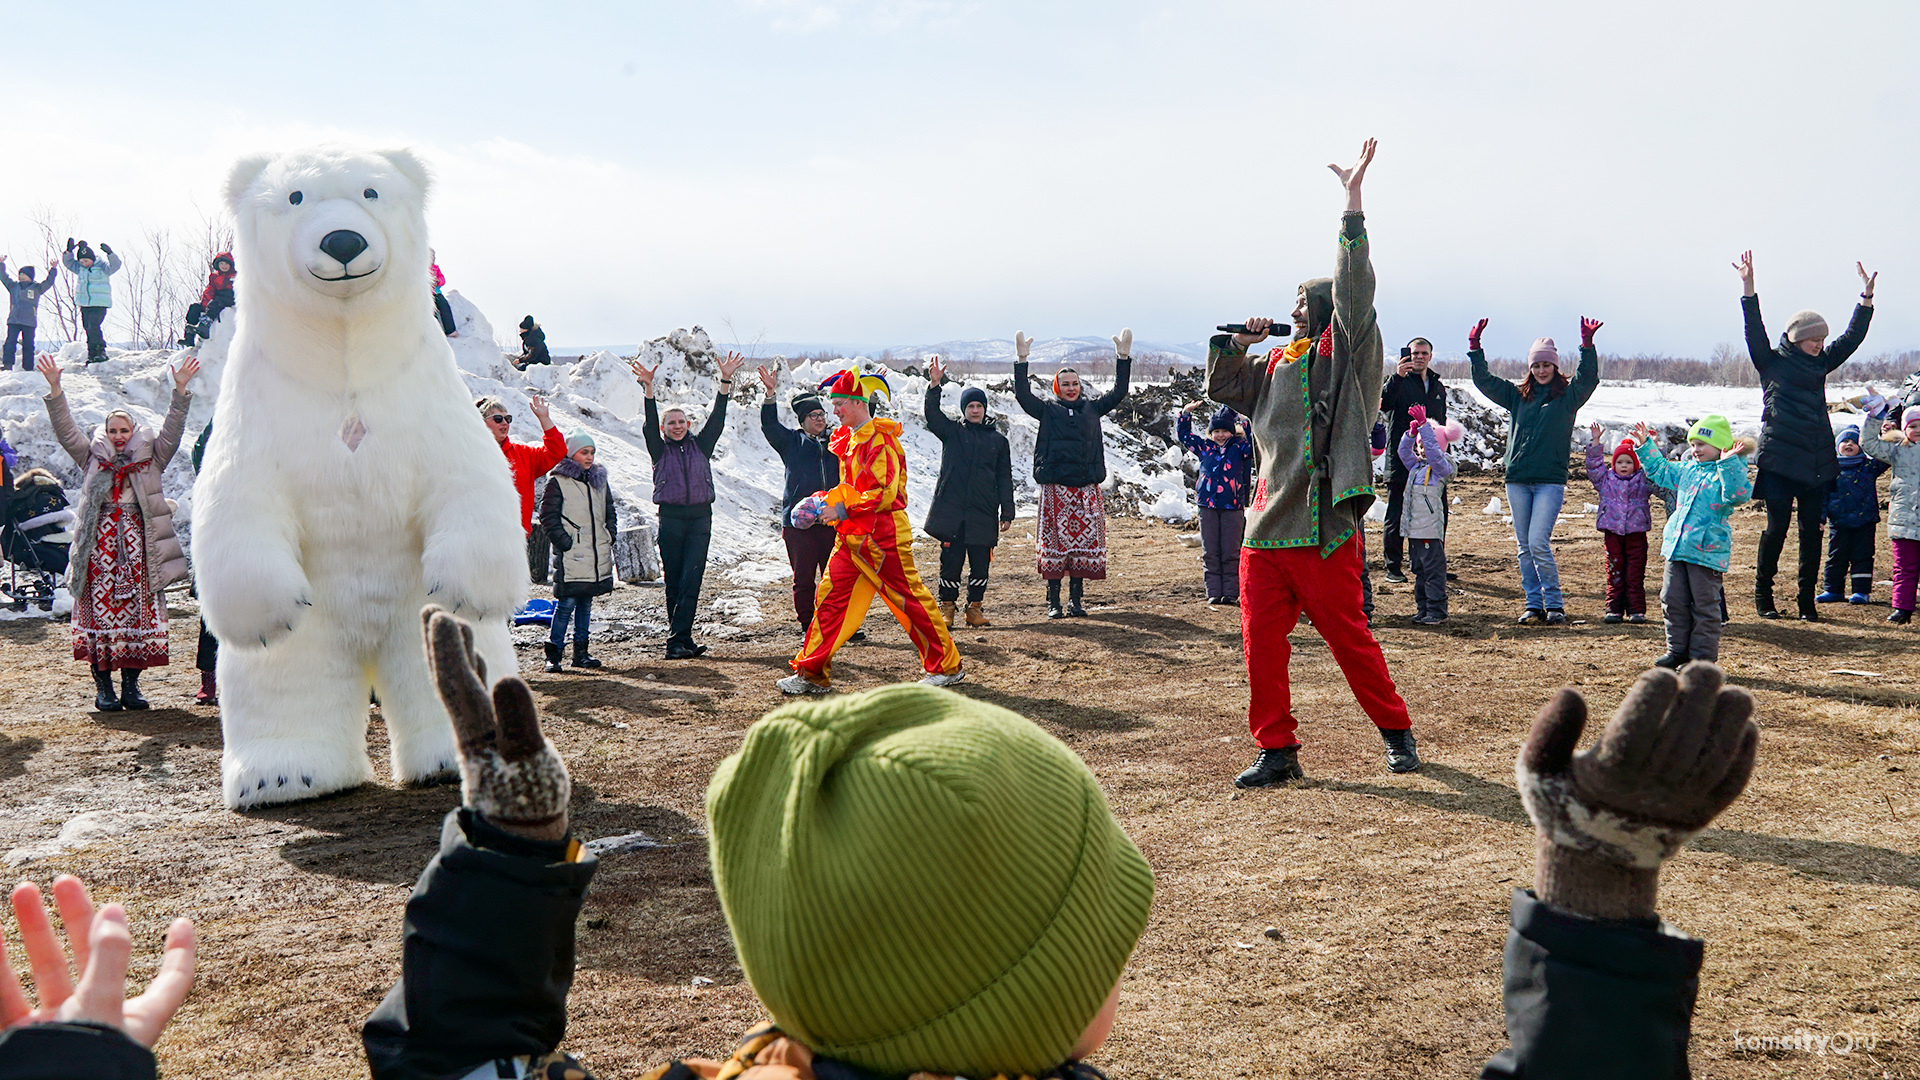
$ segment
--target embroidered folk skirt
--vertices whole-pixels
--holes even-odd
[[[1039,507],[1037,534],[1038,572],[1044,579],[1055,580],[1064,577],[1104,580],[1107,573],[1107,547],[1103,494],[1099,484],[1075,487],[1042,483]]]
[[[164,598],[148,587],[144,522],[137,508],[125,506],[116,523],[110,506],[101,508],[93,542],[88,553],[86,596],[76,597],[72,619],[74,659],[84,660],[97,669],[141,669],[168,664],[168,624]]]

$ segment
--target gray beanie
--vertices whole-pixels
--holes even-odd
[[[582,432],[570,436],[566,442],[566,452],[570,455],[583,448],[595,448],[595,442],[589,434]]]
[[[1809,310],[1802,310],[1793,315],[1787,323],[1785,335],[1790,345],[1811,339],[1826,339],[1830,334],[1829,327],[1825,319],[1819,313]]]

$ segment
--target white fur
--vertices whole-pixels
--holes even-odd
[[[369,782],[373,776],[365,745],[369,689],[377,692],[390,738],[393,779],[412,783],[456,767],[453,729],[429,678],[418,612],[432,600],[473,621],[477,645],[494,680],[518,670],[505,621],[528,591],[523,532],[507,463],[473,407],[433,313],[424,209],[429,177],[408,152],[365,153],[329,148],[237,162],[225,192],[237,224],[237,325],[221,387],[218,412],[195,491],[195,562],[203,615],[223,646],[218,675],[224,736],[223,783],[226,804],[234,809],[307,798]],[[319,249],[321,238],[337,228],[359,232],[369,245],[345,267]],[[356,416],[366,429],[357,450],[349,450],[340,432]]]

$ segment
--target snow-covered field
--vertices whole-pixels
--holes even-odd
[[[535,392],[548,397],[556,424],[566,433],[592,434],[620,501],[622,529],[652,528],[651,467],[642,436],[643,397],[625,359],[611,351],[594,352],[573,363],[515,371],[506,361],[488,319],[455,291],[449,290],[460,333],[450,341],[470,394],[499,396],[516,416],[515,437],[532,440],[540,433],[528,404]],[[713,464],[718,489],[711,563],[740,588],[782,579],[788,573],[776,523],[783,468],[759,430],[762,388],[751,365],[740,373]],[[1171,425],[1143,416],[1125,426],[1108,419],[1109,512],[1185,520],[1195,515],[1187,455],[1172,441]],[[156,427],[165,413],[169,367],[184,357],[181,351],[110,352],[109,362],[84,367],[82,346],[67,345],[58,353],[70,406],[83,430],[91,430],[113,408],[125,408],[143,422]],[[1679,425],[1711,411],[1729,416],[1737,433],[1757,430],[1760,402],[1757,389],[1604,382],[1581,415],[1621,434],[1634,421]],[[662,407],[687,407],[698,426],[712,409],[720,351],[697,326],[649,341],[640,348],[647,365],[662,364],[658,385]],[[75,493],[81,472],[55,443],[43,404],[46,383],[35,371],[0,372],[0,433],[20,452],[22,466],[47,466]],[[175,521],[191,545],[193,472],[185,449],[217,411],[218,385],[233,327],[230,315],[199,352],[204,372],[196,381],[185,446],[163,473],[164,490],[180,507]],[[888,374],[895,398],[889,414],[902,421],[909,468],[909,514],[918,526],[931,501],[940,455],[939,442],[926,430],[921,412],[926,380],[909,369]],[[1029,474],[1037,424],[1017,407],[1008,375],[972,380],[987,390],[992,413],[1003,421],[1011,441],[1020,513],[1031,516],[1038,491]],[[1463,379],[1450,383],[1454,408],[1470,429],[1461,455],[1482,465],[1498,462],[1506,419],[1496,411],[1474,416],[1486,404]],[[832,374],[841,364],[814,361],[791,368],[776,356],[781,422],[792,426],[786,400]],[[1098,338],[1069,338],[1036,344],[1035,357],[1042,374],[1051,374],[1052,361],[1097,350]],[[1175,409],[1188,385],[1136,385],[1140,393]],[[997,356],[989,342],[945,343],[955,355]],[[942,397],[948,412],[956,411],[960,385],[949,385]],[[1857,393],[1860,388],[1835,386],[1831,398]]]

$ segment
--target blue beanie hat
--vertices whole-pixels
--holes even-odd
[[[985,408],[988,403],[987,396],[984,390],[975,386],[968,386],[962,390],[959,401],[960,408],[963,413],[969,404],[977,401]]]
[[[1851,425],[1840,430],[1836,437],[1836,444],[1849,441],[1859,443],[1861,435],[1860,427]]]
[[[1240,417],[1232,408],[1224,406],[1213,414],[1209,427],[1209,432],[1216,430],[1223,430],[1234,431]]]

